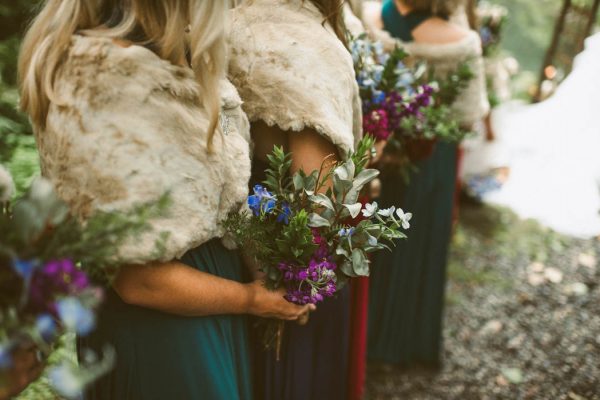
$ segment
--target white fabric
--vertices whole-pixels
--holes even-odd
[[[586,237],[600,234],[600,191],[600,33],[586,40],[585,51],[576,58],[574,69],[551,98],[539,104],[526,106],[509,104],[498,109],[493,117],[500,143],[510,156],[511,177],[499,192],[490,194],[486,201],[513,208],[521,217],[536,219],[557,231],[575,236]]]

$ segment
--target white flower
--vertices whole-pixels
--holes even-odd
[[[10,174],[4,167],[0,165],[0,204],[5,203],[9,201],[13,195],[15,189],[13,180]]]
[[[409,229],[410,225],[409,221],[410,221],[412,217],[412,213],[406,213],[400,208],[396,210],[396,213],[401,222],[403,228],[405,229]]]
[[[365,207],[361,211],[364,217],[367,218],[371,217],[374,215],[378,208],[378,206],[377,202],[374,202],[370,204],[369,203],[365,204]]]
[[[387,209],[383,209],[378,211],[378,214],[384,217],[391,217],[396,209],[395,208],[393,205],[392,207],[391,207]]]

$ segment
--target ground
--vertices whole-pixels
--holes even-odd
[[[600,269],[595,263],[600,250],[600,241],[596,239],[583,240],[565,237],[548,230],[531,221],[521,221],[510,211],[484,206],[464,206],[453,243],[449,269],[444,337],[445,344],[444,365],[439,374],[399,371],[390,366],[371,363],[369,367],[367,399],[439,400],[454,399],[552,399],[591,400],[600,398]]]

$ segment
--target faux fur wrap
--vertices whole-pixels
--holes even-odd
[[[135,46],[124,48],[117,46],[110,39],[74,36],[66,59],[57,74],[55,87],[58,103],[51,103],[45,131],[36,132],[43,174],[53,182],[60,197],[68,203],[74,213],[84,219],[97,210],[126,211],[136,204],[151,202],[169,191],[172,202],[167,216],[151,222],[152,229],[141,236],[129,240],[118,249],[119,256],[128,263],[141,263],[156,260],[154,244],[161,232],[168,232],[166,251],[158,261],[167,261],[182,256],[186,251],[223,234],[219,224],[230,211],[238,209],[245,201],[250,171],[248,132],[249,124],[241,109],[241,101],[231,83],[223,81],[222,116],[223,133],[215,134],[213,154],[207,151],[207,116],[199,104],[202,94],[190,69],[173,65],[143,47]]]
[[[382,41],[388,50],[397,45],[403,47],[415,60],[425,60],[430,68],[434,69],[436,75],[443,76],[449,72],[456,69],[460,63],[468,61],[474,76],[470,82],[453,105],[453,108],[463,126],[470,126],[484,117],[489,112],[490,108],[487,96],[486,81],[480,36],[474,31],[470,31],[462,40],[448,44],[427,44],[411,42],[403,42],[392,37],[385,31],[370,27],[370,31],[377,39]]]
[[[255,0],[249,5],[243,5],[232,10],[232,26],[230,36],[231,55],[229,76],[233,84],[237,87],[244,102],[243,108],[251,121],[262,120],[271,126],[276,125],[283,130],[294,131],[311,128],[323,135],[340,149],[342,157],[354,147],[355,143],[362,135],[362,121],[360,101],[351,56],[348,51],[338,39],[329,25],[323,23],[324,17],[310,1],[292,0]]]

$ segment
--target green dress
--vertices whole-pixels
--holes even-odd
[[[448,249],[451,236],[457,161],[457,145],[438,141],[431,157],[418,164],[418,171],[410,175],[410,181],[407,186],[399,175],[382,176],[382,197],[377,200],[382,207],[398,206],[414,215],[407,233],[408,239],[400,242],[391,252],[383,251],[376,254],[371,270],[369,310],[368,359],[408,367],[417,365],[437,367],[439,363],[442,335],[442,318]],[[430,15],[417,13],[404,16],[399,13],[391,0],[386,0],[383,6],[384,26],[392,35],[406,41],[412,40],[411,31]]]
[[[187,318],[126,304],[112,290],[108,295],[101,311],[96,331],[90,336],[79,340],[80,350],[87,348],[99,350],[108,343],[115,348],[117,356],[116,366],[109,374],[93,384],[87,391],[84,399],[145,400],[189,400],[202,399],[219,400],[252,399],[252,392],[245,316],[229,315]],[[242,265],[237,253],[224,248],[217,238],[185,254],[181,261],[194,268],[224,278],[237,281],[242,281]]]

